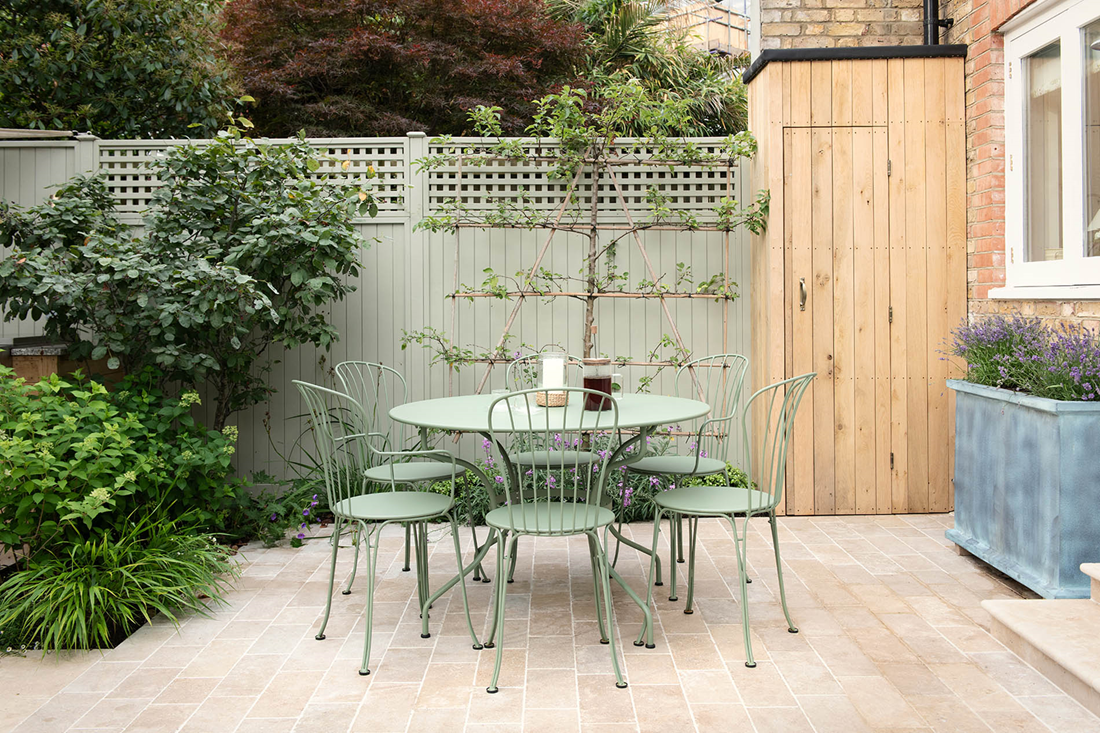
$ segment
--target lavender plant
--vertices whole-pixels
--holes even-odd
[[[1037,318],[997,315],[962,324],[955,332],[950,353],[965,360],[968,371],[967,381],[1052,399],[1072,401],[1091,401],[1100,399],[1100,337],[1096,332],[1079,325],[1052,326]]]

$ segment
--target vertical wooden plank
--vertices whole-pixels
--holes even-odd
[[[927,312],[926,359],[928,379],[928,511],[944,512],[949,509],[949,456],[950,452],[946,379],[947,365],[943,353],[948,334],[947,286],[946,114],[945,58],[925,60],[925,140],[927,235]]]
[[[906,215],[906,297],[908,377],[908,473],[907,498],[909,512],[925,512],[928,508],[928,382],[927,355],[927,258],[928,248],[925,113],[926,59],[905,59],[905,139],[906,161],[905,205]]]
[[[888,124],[890,110],[888,93],[889,89],[889,62],[885,59],[878,59],[865,62],[871,66],[871,124],[884,126]]]
[[[785,153],[785,159],[790,161],[790,177],[785,188],[785,209],[790,212],[790,222],[802,222],[801,226],[788,226],[788,248],[791,254],[788,303],[791,314],[791,372],[796,375],[814,371],[814,351],[813,334],[815,303],[812,292],[814,262],[812,233],[816,223],[812,218],[817,210],[811,205],[814,168],[812,164],[813,152],[810,129],[796,128],[787,131],[790,147]],[[788,513],[811,514],[815,511],[814,492],[815,481],[814,452],[816,426],[813,418],[816,386],[812,386],[805,395],[797,417],[793,438],[794,482],[790,493],[793,501],[788,501]],[[804,280],[808,295],[804,311],[799,306],[800,283]]]
[[[890,284],[890,307],[893,313],[890,334],[891,439],[890,443],[891,469],[891,510],[900,514],[908,511],[907,487],[908,475],[908,395],[907,380],[908,376],[906,298],[906,194],[905,187],[909,172],[906,164],[905,125],[906,103],[905,95],[906,81],[904,59],[890,59],[887,63],[888,101],[889,198]]]
[[[812,196],[811,203],[812,278],[807,280],[810,287],[809,300],[813,302],[811,322],[813,333],[812,341],[813,369],[818,375],[813,388],[814,456],[814,514],[833,514],[835,510],[834,459],[834,442],[829,438],[834,432],[833,374],[834,328],[832,301],[833,297],[832,161],[833,133],[831,128],[823,127],[811,129]]]
[[[846,58],[830,62],[832,73],[831,85],[832,101],[831,125],[839,127],[854,125],[854,118],[853,99],[856,93],[853,86],[853,64],[858,63]]]
[[[890,211],[890,180],[886,173],[889,156],[888,127],[874,127],[872,133],[873,157],[873,238],[874,260],[874,349],[873,353],[874,373],[875,470],[876,482],[875,512],[881,514],[893,512],[891,476],[891,334],[890,312],[891,296],[891,266]]]
[[[947,325],[949,329],[957,328],[966,316],[967,303],[966,280],[966,161],[964,75],[962,59],[950,59],[945,68],[945,93],[946,229]],[[948,391],[948,472],[949,480],[947,509],[954,509],[954,485],[955,395],[953,391]],[[961,365],[948,361],[948,377],[961,379],[964,375]]]
[[[855,435],[856,428],[855,407],[855,379],[856,369],[854,296],[855,290],[853,212],[854,191],[853,128],[837,126],[833,130],[832,180],[833,184],[832,228],[833,338],[834,430],[835,514],[850,514],[855,512],[856,498]]]
[[[852,130],[852,207],[853,260],[852,273],[853,299],[853,360],[854,458],[855,512],[859,514],[875,514],[877,500],[875,382],[876,355],[875,326],[875,247],[874,130],[868,126]],[[855,78],[860,79],[862,73],[870,77],[870,65],[866,62],[856,63]],[[840,446],[838,442],[838,501],[840,482]],[[838,395],[837,403],[839,412],[842,402]],[[838,342],[838,361],[841,350]]]
[[[875,123],[873,117],[873,97],[877,94],[885,94],[885,84],[881,91],[875,89],[874,84],[873,65],[876,61],[866,60],[852,61],[851,72],[851,124],[857,126],[869,126]]]
[[[794,363],[794,320],[796,316],[794,300],[798,291],[795,277],[793,249],[794,235],[791,225],[796,214],[796,201],[790,195],[803,193],[802,182],[795,180],[796,155],[799,151],[796,142],[796,131],[792,128],[783,128],[784,152],[783,156],[784,186],[784,212],[782,241],[783,276],[785,297],[783,301],[783,327],[782,338],[784,345],[784,378],[796,375]],[[796,428],[787,457],[786,480],[786,495],[783,503],[785,513],[796,514],[801,498],[810,491],[799,473],[796,462],[800,446],[802,425],[796,422]]]
[[[809,126],[811,122],[811,80],[809,63],[791,63],[783,65],[790,78],[788,86],[789,101],[785,102],[788,110],[787,118],[789,126]]]
[[[815,126],[831,126],[833,122],[832,109],[833,98],[832,79],[832,61],[810,61],[809,65],[810,81],[810,125]],[[806,65],[802,63],[793,66]]]

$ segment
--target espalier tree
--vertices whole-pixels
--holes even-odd
[[[487,365],[476,390],[482,391],[494,364],[509,361],[511,329],[525,300],[565,297],[584,301],[583,357],[595,356],[594,329],[598,304],[603,297],[659,299],[668,329],[642,360],[607,354],[620,364],[657,367],[655,372],[639,380],[644,391],[663,368],[684,364],[691,356],[665,301],[680,298],[699,298],[728,303],[738,296],[727,269],[716,273],[694,273],[690,263],[677,262],[675,273],[657,273],[640,234],[645,231],[716,232],[728,233],[742,226],[757,234],[765,227],[770,193],[763,191],[745,205],[730,196],[731,170],[756,152],[755,138],[745,131],[705,145],[681,135],[695,110],[689,100],[661,95],[623,74],[593,93],[568,86],[539,100],[528,139],[504,138],[498,108],[481,106],[470,112],[471,123],[484,139],[476,145],[460,145],[447,136],[431,140],[441,152],[419,159],[420,170],[457,169],[461,178],[486,166],[511,163],[543,170],[552,182],[567,183],[556,209],[537,205],[526,189],[486,199],[471,207],[470,192],[449,200],[417,224],[420,228],[457,234],[465,228],[547,230],[547,236],[530,266],[511,275],[486,268],[484,281],[476,286],[461,284],[450,294],[452,330],[457,299],[494,298],[514,302],[498,342],[488,348],[458,344],[434,326],[403,333],[402,349],[413,343],[431,350],[433,363],[445,363],[453,372],[478,361]],[[618,171],[624,166],[651,166],[675,171],[679,167],[725,171],[727,191],[707,213],[677,208],[658,186],[648,186],[643,216],[629,205]],[[542,265],[557,232],[585,234],[588,246],[581,270],[575,274],[555,272]],[[645,264],[645,273],[635,279],[615,262],[619,248],[633,240]],[[620,203],[625,224],[600,222],[597,201],[610,198]],[[579,186],[583,178],[593,183],[585,194]],[[621,138],[644,129],[642,137]]]

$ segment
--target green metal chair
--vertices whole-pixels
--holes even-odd
[[[350,416],[356,421],[357,432],[364,434],[377,434],[387,450],[404,452],[411,443],[405,430],[392,422],[388,416],[390,409],[408,401],[408,389],[406,380],[397,370],[379,363],[364,361],[345,361],[336,365],[335,371],[344,392],[362,408],[362,413]],[[373,461],[366,466],[366,479],[381,483],[392,481],[401,484],[413,484],[446,480],[450,470],[441,463],[403,463],[397,460],[388,460],[376,465],[376,455],[372,452],[366,456]],[[411,571],[411,558],[412,524],[405,526],[405,551],[403,571]],[[467,470],[458,465],[456,473],[460,475]],[[423,539],[418,537],[418,549]],[[350,585],[344,594],[350,593]]]
[[[735,418],[739,410],[742,388],[748,365],[747,357],[737,354],[720,354],[698,358],[682,366],[676,373],[675,386],[677,396],[701,400],[712,406],[710,413],[698,422],[687,454],[652,455],[628,464],[627,471],[661,478],[666,483],[688,477],[723,474],[727,484],[732,483],[727,470]],[[675,513],[669,513],[670,531],[669,573],[671,577],[670,600],[677,601],[677,575],[673,561],[684,563],[682,518]],[[689,523],[689,544],[693,547],[697,519]],[[690,591],[684,613],[692,614],[692,600]],[[655,584],[662,585],[659,564]]]
[[[746,666],[755,667],[751,644],[747,592],[747,560],[745,548],[749,518],[765,514],[770,522],[782,607],[791,633],[798,633],[787,608],[778,538],[775,510],[781,500],[786,466],[786,454],[798,407],[806,390],[816,374],[809,373],[772,384],[757,391],[748,399],[742,418],[742,432],[750,487],[714,486],[681,487],[662,492],[653,498],[658,508],[654,520],[653,557],[656,557],[662,515],[669,514],[691,517],[695,522],[700,517],[723,517],[731,523],[737,553],[743,633],[746,651]],[[694,586],[695,529],[691,536],[688,585],[690,599]],[[754,455],[749,436],[750,420],[757,417],[754,426],[759,453]],[[645,633],[652,644],[652,626],[639,633],[639,642]],[[739,531],[736,519],[739,515],[744,518]],[[650,579],[654,572],[654,563],[651,559]],[[650,582],[648,600],[652,599],[652,584]]]
[[[527,535],[550,537],[587,536],[593,572],[595,598],[601,642],[609,644],[617,688],[625,687],[615,647],[609,562],[606,551],[607,530],[616,517],[606,501],[607,464],[619,446],[618,407],[612,402],[610,410],[586,412],[581,408],[586,395],[603,393],[568,387],[570,407],[532,410],[521,407],[538,390],[525,390],[495,399],[488,413],[492,449],[505,479],[503,501],[486,515],[492,541],[497,541],[497,568],[493,617],[486,647],[496,646],[496,661],[488,692],[496,693],[503,655],[507,582],[500,582],[515,550],[517,536]],[[525,457],[522,464],[513,460],[518,454]],[[598,535],[599,529],[605,530],[603,544]],[[511,399],[511,407],[496,408]]]
[[[513,392],[535,388],[539,386],[538,362],[543,353],[537,352],[519,357],[510,362],[506,370],[506,384],[508,389]],[[582,371],[581,367],[582,359],[566,353],[566,385],[575,386],[580,386]],[[507,583],[513,583],[517,559],[517,553],[512,553],[511,561],[508,571]],[[511,457],[513,462],[522,464],[526,457],[523,453]]]
[[[344,524],[355,525],[355,566],[345,594],[349,592],[358,563],[359,541],[365,539],[368,571],[365,642],[359,675],[367,675],[372,633],[373,597],[381,532],[388,523],[407,523],[415,528],[418,541],[416,560],[419,604],[423,615],[427,619],[428,583],[426,521],[443,517],[450,522],[468,626],[474,649],[481,649],[470,618],[457,525],[453,516],[455,478],[458,472],[454,456],[444,450],[386,451],[375,446],[376,442],[385,443],[386,435],[378,432],[358,432],[364,416],[370,414],[354,399],[337,391],[295,380],[295,384],[307,404],[317,457],[323,473],[328,501],[335,518],[333,530],[329,586],[324,617],[316,638],[321,641],[330,616],[339,539]],[[441,468],[445,469],[451,488],[449,496],[427,491],[399,490],[398,471],[417,470],[437,474]],[[378,476],[387,469],[390,473],[384,480],[389,489],[368,494],[369,484],[379,479],[368,479],[366,474],[373,472]],[[385,462],[395,459],[409,461],[402,463]],[[411,463],[412,458],[428,459]],[[372,467],[364,471],[364,464]]]

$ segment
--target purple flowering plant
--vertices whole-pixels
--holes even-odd
[[[965,323],[955,330],[949,353],[964,360],[970,382],[1058,400],[1075,401],[1100,401],[1100,334],[1081,325],[1061,324],[1055,327],[1037,318],[997,315]]]

